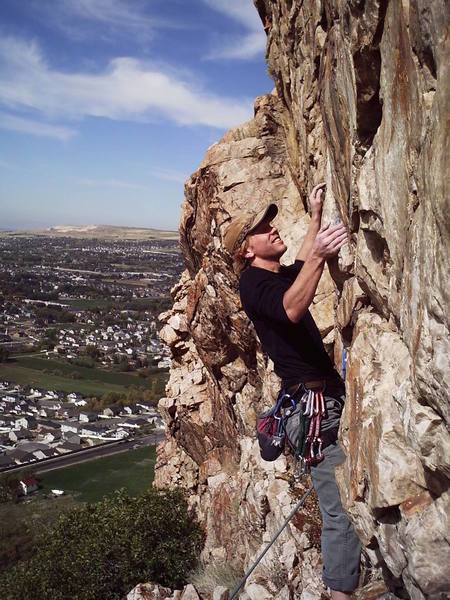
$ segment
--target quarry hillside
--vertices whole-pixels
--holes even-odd
[[[272,200],[280,209],[275,222],[289,249],[283,262],[292,262],[309,222],[307,198],[314,184],[327,181],[323,221],[343,220],[349,231],[349,242],[321,280],[311,311],[339,370],[343,347],[347,353],[347,398],[339,435],[348,460],[337,472],[342,501],[365,548],[361,598],[444,598],[449,590],[449,396],[449,273],[448,138],[449,76],[448,3],[443,0],[254,0],[267,34],[267,64],[275,86],[273,93],[256,99],[254,119],[233,129],[209,149],[202,163],[186,184],[180,224],[181,246],[187,268],[172,292],[174,306],[164,317],[162,336],[172,350],[172,366],[166,396],[159,404],[167,428],[166,438],[158,450],[156,486],[185,486],[191,505],[206,530],[205,562],[234,565],[238,573],[247,569],[284,520],[302,491],[289,486],[290,458],[283,456],[272,464],[261,461],[255,435],[256,415],[273,403],[279,384],[240,305],[235,268],[221,243],[230,219],[242,210],[259,209]],[[250,579],[241,597],[255,600],[299,598],[303,600],[329,597],[321,582],[320,527],[317,506],[312,502],[294,519]]]

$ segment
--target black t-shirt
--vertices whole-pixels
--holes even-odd
[[[283,380],[283,385],[288,386],[296,383],[332,377],[339,378],[325,349],[318,328],[308,310],[298,324],[289,320],[283,305],[283,295],[294,281],[303,266],[303,261],[296,261],[291,266],[281,266],[279,273],[256,267],[250,267],[243,272],[240,281],[240,294],[243,308],[254,325],[264,350],[273,361],[276,374]]]

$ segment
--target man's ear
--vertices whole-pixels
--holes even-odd
[[[244,259],[250,260],[254,258],[255,255],[253,251],[248,244],[247,244],[242,254]]]

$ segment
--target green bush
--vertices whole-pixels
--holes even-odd
[[[204,536],[200,527],[188,514],[186,501],[181,491],[159,491],[153,489],[139,497],[129,497],[124,489],[96,504],[89,504],[61,517],[55,528],[41,540],[33,558],[8,571],[0,580],[3,599],[34,598],[60,600],[75,598],[79,600],[113,600],[122,598],[139,582],[154,581],[173,588],[181,588],[186,582],[187,575],[196,565]]]

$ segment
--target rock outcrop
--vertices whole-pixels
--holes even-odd
[[[382,572],[385,584],[372,584],[372,599],[388,589],[410,599],[439,598],[449,591],[448,490],[450,447],[448,429],[449,407],[448,277],[449,273],[448,146],[449,67],[448,6],[444,0],[254,0],[263,23],[268,23],[267,61],[277,89],[270,95],[256,99],[254,120],[232,130],[209,149],[199,170],[187,181],[180,225],[181,241],[187,269],[173,292],[174,308],[164,316],[162,335],[174,357],[166,397],[159,404],[167,426],[166,441],[159,447],[155,485],[181,485],[189,489],[190,501],[208,532],[203,558],[247,567],[282,522],[297,499],[288,482],[289,459],[282,457],[272,464],[261,462],[254,435],[256,414],[271,404],[278,383],[239,304],[236,272],[222,248],[222,238],[231,217],[243,209],[263,207],[271,199],[279,204],[278,228],[290,249],[285,261],[291,261],[308,226],[307,193],[321,179],[327,180],[324,220],[343,219],[349,230],[351,239],[322,281],[312,309],[328,347],[339,366],[343,347],[347,350],[347,401],[339,434],[348,459],[338,474],[342,500],[366,548],[371,568]],[[274,598],[321,598],[318,509],[311,504],[297,517],[246,587],[247,597]]]

